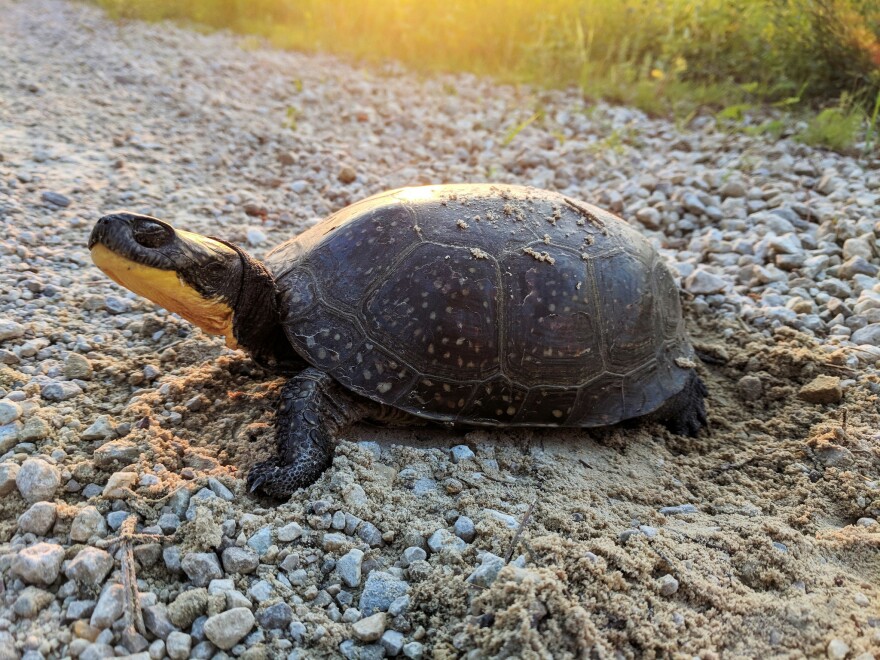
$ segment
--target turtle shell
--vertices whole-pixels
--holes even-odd
[[[602,426],[650,413],[683,388],[690,376],[687,366],[693,353],[684,331],[678,289],[666,265],[645,238],[617,216],[559,194],[531,188],[499,185],[453,185],[406,188],[380,194],[349,206],[273,250],[266,258],[281,291],[283,321],[289,341],[303,358],[358,394],[430,420],[497,426]]]

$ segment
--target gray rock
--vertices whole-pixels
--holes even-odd
[[[0,318],[0,342],[8,341],[12,339],[17,339],[23,336],[25,332],[25,327],[18,322],[7,319]]]
[[[423,548],[412,546],[406,549],[405,549],[401,556],[401,561],[404,567],[408,566],[415,561],[425,560],[427,558],[427,554]]]
[[[181,522],[179,517],[174,513],[167,513],[161,515],[158,520],[157,524],[165,534],[173,534],[179,526]]]
[[[698,511],[696,507],[692,504],[683,504],[681,505],[663,507],[659,509],[659,513],[666,515],[674,515],[690,513],[697,513]]]
[[[94,610],[96,604],[96,600],[75,600],[68,605],[65,617],[68,620],[75,620],[90,617]]]
[[[437,483],[434,479],[424,478],[418,478],[413,484],[413,494],[419,497],[423,497],[437,490]]]
[[[488,552],[483,552],[481,559],[481,563],[466,579],[466,581],[482,587],[489,587],[496,579],[499,573],[504,566],[504,560],[500,557]]]
[[[844,279],[852,279],[857,275],[866,275],[872,277],[876,276],[880,270],[880,267],[876,266],[860,256],[853,256],[838,267],[838,276]]]
[[[342,533],[332,532],[334,533],[324,533],[322,540],[322,545],[325,550],[329,552],[338,552],[343,550],[351,545],[350,539]]]
[[[206,587],[212,579],[218,579],[223,577],[223,571],[216,554],[212,552],[204,553],[189,553],[184,556],[179,564],[181,568],[195,586],[200,587]]]
[[[192,637],[188,634],[177,631],[169,633],[165,642],[165,647],[167,655],[173,660],[185,660],[189,657],[192,647]]]
[[[167,607],[163,604],[157,604],[143,608],[143,617],[147,630],[160,639],[166,639],[168,635],[176,629],[169,617]]]
[[[18,444],[21,440],[20,436],[23,429],[22,424],[18,421],[13,422],[0,426],[0,452],[7,452]]]
[[[466,460],[473,460],[475,456],[474,452],[466,445],[456,445],[451,448],[450,452],[453,463],[459,463]]]
[[[12,610],[20,617],[29,618],[33,618],[43,609],[54,601],[54,595],[47,591],[31,586],[27,586],[19,595],[14,602]]]
[[[260,613],[257,618],[261,627],[267,630],[282,630],[289,626],[293,617],[293,612],[290,606],[283,602],[279,602],[269,606]]]
[[[725,183],[718,192],[724,197],[738,198],[745,197],[748,191],[745,185],[741,181],[735,180],[730,180]]]
[[[180,547],[176,546],[169,546],[164,548],[162,552],[163,560],[168,570],[174,573],[178,573],[182,570],[181,566]]]
[[[19,530],[26,533],[32,533],[38,536],[45,536],[52,528],[56,519],[56,504],[51,502],[36,502],[18,518],[18,524]]]
[[[406,613],[410,606],[410,596],[406,594],[395,599],[388,607],[388,614],[394,617]]]
[[[220,498],[226,501],[233,501],[235,496],[230,490],[217,479],[211,476],[208,480],[208,487]],[[270,536],[270,542],[271,540],[271,534]]]
[[[7,462],[0,463],[0,495],[6,495],[13,491],[16,487],[16,479],[21,467],[17,463]]]
[[[276,530],[277,539],[282,542],[291,542],[301,537],[303,532],[302,528],[299,524],[292,522]]]
[[[37,585],[51,585],[58,577],[65,554],[64,549],[58,544],[41,542],[21,550],[12,559],[10,570],[26,583]]]
[[[248,590],[248,594],[259,603],[263,603],[273,596],[274,590],[270,583],[265,580],[259,580],[251,585],[251,586]]]
[[[105,537],[107,534],[107,525],[104,518],[95,506],[89,505],[80,510],[74,518],[71,524],[70,537],[72,541],[85,542],[94,537]]]
[[[67,565],[64,570],[66,577],[86,586],[96,587],[100,585],[112,569],[114,562],[110,554],[102,549],[91,547],[84,547]]]
[[[468,516],[459,516],[454,523],[454,534],[467,543],[470,543],[474,541],[476,534],[474,522]]]
[[[358,640],[366,642],[372,642],[378,640],[385,633],[387,615],[383,612],[379,612],[372,615],[368,616],[353,624],[352,629],[354,635]]]
[[[677,593],[679,586],[679,581],[669,574],[667,574],[658,579],[658,588],[661,595],[667,597]]]
[[[349,587],[356,587],[360,585],[362,565],[364,554],[361,550],[354,548],[336,562],[336,569],[337,573],[344,584]]]
[[[108,628],[121,617],[123,610],[123,587],[119,584],[111,584],[106,587],[99,598],[91,617],[90,622],[91,626],[102,629]]]
[[[483,510],[483,513],[501,522],[510,529],[517,529],[519,526],[519,522],[516,517],[496,510],[488,508]]]
[[[437,553],[445,550],[456,553],[459,553],[466,549],[466,543],[460,538],[452,534],[447,529],[439,529],[432,534],[428,539],[427,544],[432,552]]]
[[[424,653],[424,644],[414,641],[403,645],[402,651],[404,656],[412,660],[422,660]]]
[[[93,373],[93,369],[89,359],[77,353],[70,353],[65,360],[64,367],[64,376],[70,380],[77,379],[86,380],[90,379]]]
[[[367,521],[363,521],[359,526],[357,530],[357,535],[371,547],[378,547],[383,544],[381,532],[371,523]]]
[[[24,461],[16,477],[16,484],[20,493],[25,500],[32,503],[40,501],[50,500],[54,497],[55,493],[61,482],[60,475],[55,467],[41,458],[29,458]]]
[[[359,601],[359,608],[366,617],[380,611],[386,611],[393,601],[408,592],[409,585],[404,581],[387,572],[373,570],[369,574]]]
[[[127,440],[114,440],[104,444],[93,453],[95,464],[104,468],[109,468],[115,466],[126,466],[136,462],[140,455],[140,448],[133,443]]]
[[[251,536],[247,541],[247,545],[257,552],[259,556],[265,555],[272,543],[272,532],[271,527],[263,527]]]
[[[222,562],[224,570],[228,573],[248,574],[254,572],[257,568],[259,564],[259,558],[253,551],[243,548],[232,546],[225,549],[222,554]]]
[[[41,200],[53,206],[65,208],[70,205],[71,201],[68,197],[60,193],[49,191],[41,191]]]
[[[41,395],[43,399],[54,402],[58,402],[67,400],[82,394],[82,390],[76,383],[68,381],[52,381],[41,386]]]
[[[229,650],[249,633],[255,622],[255,617],[249,609],[243,607],[239,607],[211,616],[205,621],[204,628],[205,635],[211,643],[224,650]]]
[[[21,406],[17,403],[4,398],[5,399],[0,399],[0,425],[5,425],[17,420],[21,417],[22,411]]]
[[[850,340],[857,345],[863,345],[880,346],[880,323],[873,323],[859,329],[852,333]]]
[[[116,426],[111,417],[107,415],[99,415],[91,425],[82,433],[81,438],[88,441],[97,440],[106,440],[116,436]],[[139,453],[136,448],[133,452],[129,449],[130,454],[126,462],[132,462],[137,459]],[[105,445],[100,448],[96,451],[96,455],[100,452],[109,453],[112,448]],[[133,448],[134,446],[131,442],[125,441],[120,441],[126,443],[118,447]],[[110,455],[109,459],[123,460]]]
[[[706,295],[723,292],[728,286],[728,281],[717,275],[701,268],[698,268],[685,278],[683,285],[685,289],[696,295]]]

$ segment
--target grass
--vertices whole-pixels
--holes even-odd
[[[743,113],[755,105],[780,104],[788,110],[819,109],[804,140],[830,145],[856,139],[852,125],[875,127],[877,115],[871,109],[880,91],[880,4],[875,0],[93,0],[115,17],[184,20],[261,37],[281,48],[335,53],[369,61],[398,60],[421,72],[466,71],[494,76],[502,81],[552,87],[579,86],[587,96],[635,106],[650,114],[685,118],[705,109],[718,113],[739,106]]]

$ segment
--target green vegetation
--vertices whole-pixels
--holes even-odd
[[[634,105],[651,114],[687,117],[703,108],[725,113],[722,119],[736,121],[756,105],[777,104],[791,111],[821,110],[802,139],[829,147],[853,141],[860,126],[868,124],[872,136],[876,118],[873,105],[880,92],[880,3],[875,0],[94,0],[116,17],[185,20],[260,36],[280,47],[341,54],[371,60],[395,59],[422,71],[467,71],[491,75],[507,82],[523,82],[553,87],[577,85],[589,96]]]

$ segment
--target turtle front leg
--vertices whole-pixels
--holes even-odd
[[[313,368],[308,368],[288,381],[282,389],[276,420],[276,440],[279,454],[274,458],[255,465],[248,474],[248,487],[251,492],[258,490],[274,498],[285,499],[298,489],[313,484],[331,464],[338,431],[367,415],[367,407],[359,402],[325,373]]]

